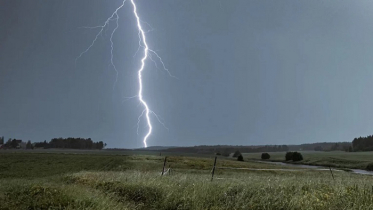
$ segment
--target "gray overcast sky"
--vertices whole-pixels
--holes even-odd
[[[139,16],[155,29],[146,34],[151,48],[157,51],[172,74],[180,79],[175,79],[155,67],[151,61],[146,63],[144,74],[144,96],[152,110],[162,117],[169,130],[165,129],[153,116],[154,131],[148,142],[149,146],[168,145],[232,144],[236,145],[291,144],[328,141],[350,141],[355,137],[373,134],[372,94],[373,90],[373,2],[366,0],[353,1],[265,0],[260,1],[248,0],[137,0]],[[125,97],[137,95],[137,70],[140,65],[141,51],[134,57],[138,44],[137,30],[131,4],[128,0],[119,12],[119,28],[114,36],[114,61],[119,71],[118,81],[114,89],[115,72],[110,65],[110,34],[116,25],[114,20],[104,35],[99,37],[96,44],[75,63],[75,59],[88,47],[99,30],[80,27],[102,25],[122,0],[22,0],[0,0],[0,136],[36,141],[49,140],[54,137],[90,137],[95,141],[103,140],[111,147],[142,147],[142,138],[147,130],[143,119],[138,137],[136,133],[137,119],[142,110],[137,99],[122,101]]]

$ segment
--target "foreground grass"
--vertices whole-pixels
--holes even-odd
[[[336,181],[332,181],[328,173],[311,171],[289,173],[265,172],[235,173],[222,173],[211,183],[209,175],[201,175],[175,172],[173,175],[160,177],[158,172],[144,172],[131,170],[123,172],[80,172],[62,176],[52,182],[45,183],[36,181],[31,183],[20,181],[4,184],[5,193],[0,194],[1,209],[373,209],[372,177],[355,175],[342,172],[336,174]]]
[[[7,158],[12,157],[12,164],[18,165],[15,169],[3,162],[7,169],[1,172],[0,183],[0,210],[23,209],[127,209],[261,209],[373,209],[373,177],[353,174],[346,172],[334,172],[335,180],[332,179],[328,171],[265,171],[227,170],[217,169],[213,182],[210,173],[213,160],[209,158],[185,157],[175,156],[169,157],[168,168],[170,164],[174,171],[169,175],[161,177],[160,173],[163,163],[163,157],[155,156],[129,156],[81,155],[41,154],[31,154],[27,156],[8,154]],[[280,168],[280,166],[250,162],[242,162],[226,159],[218,159],[218,167],[255,168]],[[17,170],[23,173],[30,171],[21,169],[22,165],[29,165],[32,161],[44,159],[50,162],[49,167],[32,165],[37,169],[30,174],[16,175]],[[36,170],[40,171],[41,177],[37,176]],[[101,167],[107,163],[110,167]]]

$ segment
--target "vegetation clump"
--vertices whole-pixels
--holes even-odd
[[[295,161],[299,161],[303,160],[303,158],[302,154],[298,152],[294,152],[292,156],[292,160]]]
[[[293,153],[295,152],[287,152],[285,156],[285,160],[288,161],[293,160]]]
[[[237,158],[237,161],[244,161],[244,159],[241,153]]]
[[[287,152],[285,156],[285,160],[288,161],[290,161],[291,160],[295,162],[295,161],[299,161],[303,160],[303,157],[301,153],[297,152]]]
[[[261,158],[261,159],[265,160],[270,159],[270,155],[267,153],[262,153]]]

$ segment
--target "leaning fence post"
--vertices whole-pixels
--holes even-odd
[[[215,156],[214,165],[212,170],[212,174],[211,181],[213,181],[214,174],[216,166],[217,156]]]
[[[164,159],[163,169],[162,170],[162,174],[161,174],[163,177],[165,168],[167,157],[167,155]]]
[[[333,180],[335,180],[334,177],[331,167],[329,165],[329,167]]]

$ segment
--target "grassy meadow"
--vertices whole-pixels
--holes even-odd
[[[219,169],[223,167],[261,169],[291,169],[290,167],[254,162],[249,160],[254,154],[245,154],[245,161],[241,162],[228,158],[218,157],[217,166],[213,182],[211,179],[211,171],[213,164],[213,156],[207,157],[180,156],[169,153],[166,168],[172,167],[171,173],[160,177],[165,156],[154,155],[119,152],[112,154],[101,152],[68,152],[64,154],[56,152],[51,153],[23,152],[18,153],[8,152],[0,152],[0,210],[13,209],[144,209],[285,209],[373,209],[373,176],[360,175],[342,171],[334,172],[335,181],[331,176],[329,171],[316,171],[303,169],[295,171],[255,170],[237,170]]]

